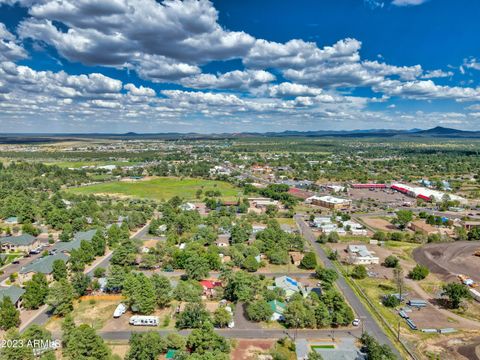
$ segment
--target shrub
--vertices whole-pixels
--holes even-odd
[[[367,277],[367,270],[365,266],[363,265],[356,265],[352,271],[351,276],[352,277],[356,279],[363,279]]]
[[[382,302],[386,307],[390,307],[392,308],[398,306],[400,303],[399,299],[396,296],[392,295],[388,295],[384,297]]]
[[[420,280],[424,279],[428,276],[429,272],[428,268],[422,265],[418,264],[409,272],[408,277],[414,280]]]
[[[399,259],[393,255],[389,255],[384,261],[384,265],[389,268],[394,268],[398,266],[399,264]]]

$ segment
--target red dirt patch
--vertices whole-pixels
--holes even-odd
[[[231,354],[231,360],[253,360],[257,358],[257,354],[265,352],[269,350],[274,344],[276,340],[261,340],[241,339],[237,339],[237,345],[234,350]]]

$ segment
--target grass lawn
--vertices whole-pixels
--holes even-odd
[[[422,245],[422,244],[408,242],[398,241],[386,241],[385,245],[387,246],[385,247],[393,250],[397,249],[403,251],[404,255],[406,257],[406,261],[408,259],[412,259],[412,253],[414,249]]]
[[[296,225],[296,223],[294,219],[292,218],[287,218],[279,217],[275,219],[277,220],[279,224],[284,224],[289,225],[293,227],[297,226]]]
[[[343,236],[339,236],[339,241],[343,243],[343,242],[347,243],[354,242],[358,242],[369,243],[370,239],[371,238],[367,236],[351,235],[341,235]]]
[[[79,194],[108,194],[158,200],[166,200],[176,196],[182,197],[187,200],[195,200],[196,196],[196,191],[200,189],[204,192],[208,190],[220,190],[223,200],[235,200],[241,192],[241,190],[226,182],[200,179],[187,178],[183,179],[170,177],[159,177],[147,180],[134,182],[125,182],[117,181],[69,189],[67,190]]]

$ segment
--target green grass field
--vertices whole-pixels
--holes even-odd
[[[111,182],[69,189],[69,191],[79,194],[109,194],[157,200],[167,200],[175,196],[178,196],[187,200],[195,200],[197,190],[202,189],[204,192],[208,190],[220,190],[223,200],[234,200],[241,194],[241,190],[228,183],[219,181],[187,178],[187,179],[161,177],[148,180],[133,182]]]
[[[45,165],[55,165],[64,168],[80,168],[84,166],[102,166],[106,165],[127,166],[132,166],[138,164],[138,162],[116,161],[54,161],[50,162],[46,162]]]

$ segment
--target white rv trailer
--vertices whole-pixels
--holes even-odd
[[[116,308],[113,315],[114,318],[118,318],[126,312],[127,308],[123,303],[120,303]]]
[[[130,318],[129,323],[130,325],[139,326],[158,326],[159,324],[159,318],[156,316],[145,316],[135,315]]]

